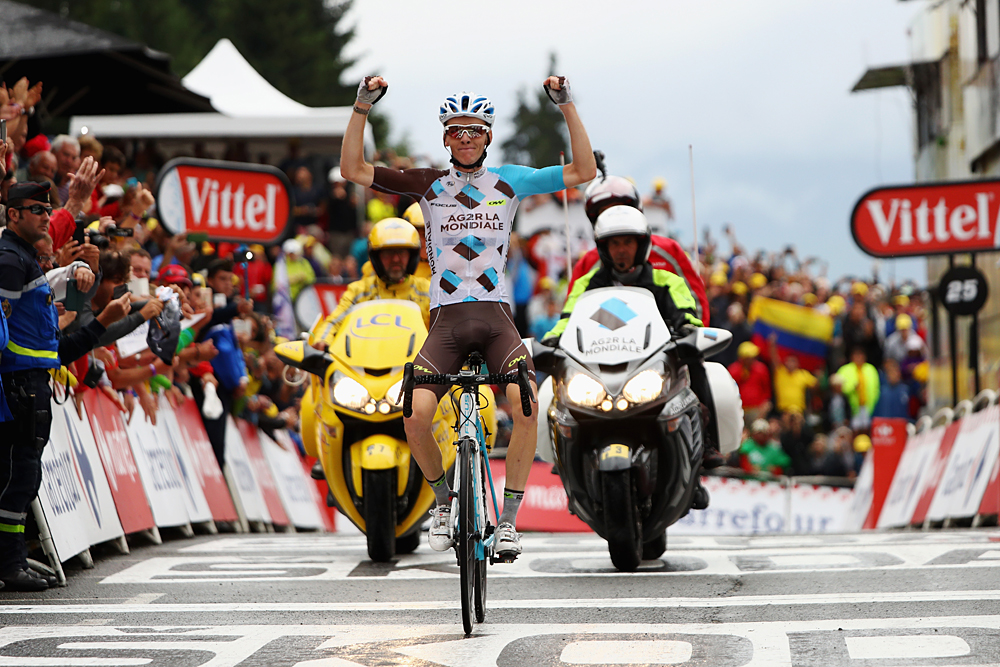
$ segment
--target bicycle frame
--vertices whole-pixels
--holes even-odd
[[[477,499],[475,506],[476,512],[474,519],[479,538],[476,546],[476,560],[484,560],[489,555],[492,563],[492,549],[495,534],[485,535],[487,520],[485,503],[480,500],[484,497],[484,489],[480,488],[484,466],[494,508],[494,516],[499,517],[499,510],[490,468],[486,454],[486,439],[479,416],[478,403],[478,387],[472,388],[464,384],[459,400],[458,418],[456,425],[457,436],[456,447],[468,446],[472,447],[473,472],[471,481],[473,492],[473,497]],[[455,475],[451,511],[453,529],[457,535],[460,520],[458,495],[463,481],[463,474]],[[476,374],[471,371],[461,371],[459,375],[471,378]]]

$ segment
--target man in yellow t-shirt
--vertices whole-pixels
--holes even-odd
[[[804,414],[806,406],[806,391],[817,384],[817,378],[811,373],[800,367],[798,358],[793,355],[786,356],[784,363],[780,362],[776,347],[776,335],[772,333],[768,340],[775,394],[775,403],[778,410],[783,413],[794,413]]]

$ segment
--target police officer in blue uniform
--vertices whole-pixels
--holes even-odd
[[[44,591],[54,580],[35,573],[28,566],[24,529],[28,508],[37,494],[41,481],[41,453],[48,440],[52,420],[49,370],[74,361],[94,347],[107,324],[124,314],[124,305],[117,306],[103,318],[98,318],[70,336],[61,338],[51,289],[38,263],[34,244],[47,233],[51,207],[49,203],[49,183],[26,182],[12,186],[7,199],[7,227],[0,236],[0,304],[8,326],[8,340],[0,355],[0,379],[13,420],[0,421],[0,580],[7,591]]]

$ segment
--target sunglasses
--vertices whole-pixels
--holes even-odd
[[[26,210],[35,215],[42,215],[43,213],[51,215],[53,209],[51,206],[47,206],[40,204],[36,204],[28,206],[22,206],[10,207],[17,210]]]
[[[456,139],[460,139],[464,133],[469,135],[470,139],[475,139],[486,134],[491,128],[486,125],[453,125],[445,127],[445,134],[451,138]]]

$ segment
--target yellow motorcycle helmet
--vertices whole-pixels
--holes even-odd
[[[405,211],[402,216],[403,219],[407,221],[416,228],[424,228],[425,223],[422,211],[419,202],[413,202]]]
[[[378,251],[391,248],[404,248],[412,250],[406,266],[404,280],[416,270],[420,254],[420,238],[415,228],[409,221],[399,218],[387,218],[378,222],[372,229],[368,238],[369,260],[378,278],[390,285],[392,282],[385,269]]]

